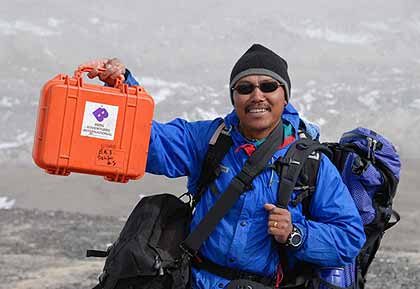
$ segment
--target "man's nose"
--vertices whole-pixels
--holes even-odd
[[[251,95],[251,98],[255,100],[263,100],[265,97],[264,93],[262,92],[258,86],[256,86]]]

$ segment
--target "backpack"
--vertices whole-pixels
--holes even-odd
[[[317,141],[304,137],[292,144],[289,148],[284,158],[279,161],[280,184],[278,197],[290,200],[292,190],[300,191],[295,200],[291,200],[291,205],[296,206],[302,201],[303,214],[310,218],[310,206],[311,196],[316,187],[316,178],[320,162],[319,152],[323,152],[337,168],[354,201],[362,219],[367,239],[356,260],[355,268],[348,268],[348,274],[352,274],[356,271],[354,278],[356,288],[363,289],[366,281],[366,275],[378,249],[385,231],[392,227],[400,220],[400,216],[392,207],[399,179],[401,163],[395,148],[386,138],[367,128],[358,128],[343,134],[338,143],[325,143],[321,144]],[[291,163],[298,163],[298,165],[291,165]],[[394,217],[394,221],[390,220]]]
[[[360,289],[363,289],[366,281],[366,275],[378,249],[383,236],[385,232],[399,222],[400,216],[392,207],[397,188],[399,182],[401,165],[399,156],[393,144],[385,138],[372,130],[364,128],[358,128],[343,134],[338,145],[334,144],[327,144],[333,152],[333,161],[341,173],[344,182],[347,186],[354,200],[362,219],[367,239],[357,259],[356,265],[357,271],[356,281],[357,281]]]
[[[99,284],[93,289],[144,289],[148,288],[161,289],[169,289],[188,288],[190,281],[190,268],[185,259],[182,250],[177,246],[172,246],[182,242],[188,234],[192,215],[191,206],[172,194],[161,194],[142,198],[131,213],[118,238],[107,251],[87,250],[87,257],[107,257],[105,262],[104,269],[99,278]]]

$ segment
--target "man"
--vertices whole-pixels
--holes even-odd
[[[365,240],[362,222],[352,199],[338,172],[327,157],[322,157],[318,174],[317,186],[312,198],[310,209],[311,219],[303,215],[301,205],[294,207],[290,205],[287,210],[276,207],[279,178],[274,169],[265,169],[253,182],[253,188],[242,195],[234,206],[217,226],[200,250],[200,255],[207,261],[214,263],[221,268],[233,269],[271,278],[279,272],[280,261],[278,247],[273,245],[274,241],[286,245],[289,267],[293,269],[300,260],[320,267],[329,266],[341,266],[353,262]],[[208,142],[222,121],[231,132],[233,144],[221,163],[223,170],[214,183],[213,190],[207,189],[197,205],[191,226],[193,230],[225,190],[232,179],[240,170],[253,151],[262,143],[279,124],[284,127],[284,143],[274,154],[270,163],[284,155],[288,147],[298,136],[297,132],[301,121],[295,108],[289,103],[291,96],[291,86],[286,61],[272,51],[255,43],[235,64],[230,77],[231,99],[234,110],[223,119],[192,122],[177,119],[165,124],[153,122],[146,170],[150,173],[173,177],[188,176],[188,191],[195,194],[202,163],[208,147]],[[137,84],[134,78],[121,62],[116,59],[105,59],[84,64],[107,68],[105,72],[92,71],[88,77],[98,77],[109,85],[113,84],[118,76],[124,75],[127,83]],[[231,281],[217,273],[193,268],[193,288],[224,288]],[[297,243],[290,238],[296,235],[300,237]],[[296,198],[298,192],[293,192],[292,199]]]

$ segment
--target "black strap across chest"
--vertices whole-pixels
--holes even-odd
[[[182,243],[181,248],[189,254],[195,256],[201,246],[227,212],[231,209],[242,193],[251,189],[252,187],[252,182],[257,175],[261,173],[274,153],[283,142],[284,138],[283,133],[283,126],[281,121],[274,131],[270,134],[266,140],[251,156],[246,162],[242,169],[231,181],[226,190],[201,221],[198,225]]]

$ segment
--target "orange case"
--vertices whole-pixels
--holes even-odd
[[[73,77],[61,73],[46,83],[42,89],[39,103],[37,123],[32,155],[36,164],[50,174],[61,175],[68,175],[73,172],[105,176],[108,181],[126,182],[130,179],[138,179],[144,175],[146,163],[154,105],[152,97],[140,86],[129,87],[118,78],[115,87],[107,87],[99,85],[84,83],[82,73],[93,69],[85,67],[75,71]]]

